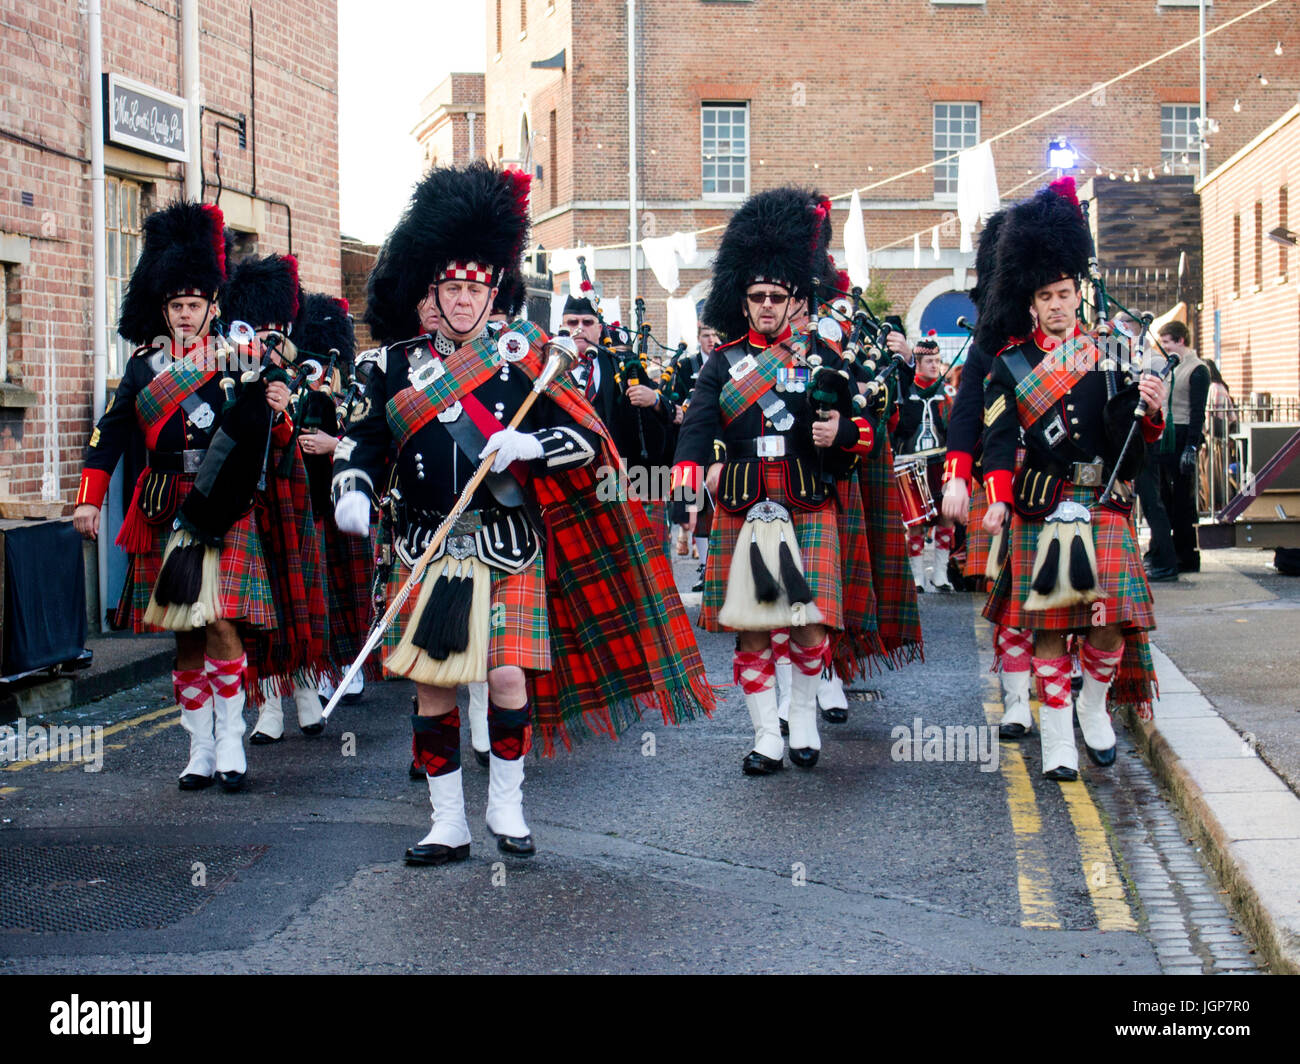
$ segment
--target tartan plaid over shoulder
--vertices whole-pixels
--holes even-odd
[[[551,755],[557,737],[567,748],[582,732],[614,736],[641,718],[642,710],[657,707],[665,723],[676,723],[712,712],[715,703],[688,618],[678,597],[668,559],[640,502],[602,499],[596,492],[602,469],[618,469],[619,456],[599,419],[571,379],[565,374],[547,392],[577,423],[601,437],[597,460],[586,467],[538,476],[532,482],[545,518],[547,589],[553,671],[536,676],[533,693],[534,721],[542,734],[544,754]]]

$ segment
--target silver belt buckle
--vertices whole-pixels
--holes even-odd
[[[189,474],[193,474],[197,473],[199,469],[206,451],[205,449],[187,449],[182,452],[182,468],[184,473]]]
[[[449,536],[473,536],[483,527],[480,515],[477,511],[464,512],[458,516],[448,534]]]
[[[1101,487],[1103,483],[1102,478],[1103,465],[1101,460],[1095,460],[1091,462],[1075,462],[1073,480],[1075,485],[1088,487]]]
[[[771,458],[784,457],[786,452],[785,437],[777,435],[759,437],[756,441],[757,455],[761,458]]]

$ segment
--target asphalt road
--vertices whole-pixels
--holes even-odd
[[[895,727],[984,725],[994,689],[988,670],[988,635],[973,595],[928,596],[922,601],[928,661],[866,680],[871,701],[851,700],[847,725],[822,725],[823,753],[815,769],[749,779],[739,769],[753,734],[737,688],[725,687],[715,717],[674,729],[652,721],[614,742],[590,741],[551,760],[529,759],[524,806],[540,852],[531,862],[500,858],[482,822],[487,780],[462,734],[473,853],[463,865],[408,869],[400,857],[428,828],[426,787],[409,779],[409,687],[403,683],[373,684],[360,705],[342,707],[319,738],[289,730],[283,744],[249,748],[250,777],[243,793],[179,792],[174,779],[185,759],[186,737],[175,722],[168,683],[154,683],[61,716],[64,723],[124,724],[107,738],[102,772],[88,773],[78,764],[37,764],[0,771],[0,972],[606,972],[1160,973],[1174,949],[1183,965],[1250,970],[1248,946],[1227,914],[1208,909],[1217,894],[1145,768],[1122,738],[1121,765],[1107,774],[1086,765],[1083,783],[1065,786],[1040,780],[1037,744],[1000,748],[994,771],[989,759],[903,761]],[[1152,907],[1166,900],[1210,927],[1186,949]],[[731,639],[700,633],[710,679],[730,684]],[[1198,886],[1167,891],[1160,877],[1176,868]]]

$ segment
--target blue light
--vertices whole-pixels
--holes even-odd
[[[1065,138],[1058,138],[1049,143],[1048,154],[1048,164],[1051,168],[1063,171],[1074,169],[1077,163],[1078,154]]]

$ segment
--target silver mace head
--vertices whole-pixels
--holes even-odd
[[[567,371],[572,363],[577,359],[577,349],[575,341],[568,335],[562,334],[550,339],[543,348],[546,360],[543,370],[534,384],[534,391],[542,393],[558,375]]]

